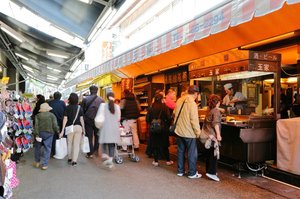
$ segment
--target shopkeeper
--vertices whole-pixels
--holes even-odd
[[[246,97],[240,92],[235,92],[231,83],[228,83],[224,85],[224,89],[226,93],[226,95],[223,99],[223,103],[221,104],[228,106],[235,106],[236,101],[237,102],[244,101],[246,100]]]

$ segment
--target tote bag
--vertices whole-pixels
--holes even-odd
[[[82,136],[81,143],[81,149],[82,153],[89,153],[90,151],[89,140],[87,136]]]
[[[67,150],[67,142],[66,138],[59,138],[61,139],[57,139],[56,142],[55,150],[55,154],[54,158],[59,159],[64,159],[64,158],[67,154],[68,153]]]
[[[95,126],[99,129],[101,129],[104,123],[105,119],[105,112],[104,108],[105,104],[103,103],[101,103],[96,115],[95,120],[94,118]]]

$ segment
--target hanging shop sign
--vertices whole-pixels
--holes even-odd
[[[133,78],[122,78],[121,83],[121,90],[122,96],[123,94],[126,89],[130,91],[131,92],[133,92]],[[124,97],[123,95],[122,97]]]
[[[191,63],[189,67],[190,71],[189,72],[189,76],[191,79],[205,77],[209,77],[213,76],[239,72],[248,71],[272,72],[277,72],[280,68],[281,55],[279,54],[267,53],[263,52],[247,51],[248,52],[242,51],[243,56],[242,56],[238,56],[233,59],[229,58],[223,61],[223,63],[219,60],[214,63],[218,63],[218,65],[212,66],[211,65],[212,62],[210,60],[214,57],[220,57],[220,55],[214,55],[197,60],[196,63],[201,63],[204,59],[204,63],[209,63],[208,65],[204,65],[201,69],[200,65],[196,65],[195,63]],[[226,52],[224,53],[220,53],[223,57],[225,54],[227,58]],[[231,62],[227,63],[229,59]],[[247,57],[244,56],[247,54]]]

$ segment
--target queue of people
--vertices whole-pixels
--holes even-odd
[[[132,92],[125,90],[123,100],[122,98],[119,105],[112,92],[107,93],[107,101],[105,104],[103,99],[97,96],[98,87],[90,86],[91,95],[85,98],[80,107],[78,95],[74,93],[71,93],[68,100],[68,106],[63,105],[60,100],[61,94],[58,92],[54,93],[54,99],[48,102],[51,106],[46,103],[40,105],[39,113],[35,115],[35,127],[36,139],[40,143],[36,145],[35,160],[34,167],[40,167],[45,170],[49,167],[48,166],[54,135],[58,137],[67,137],[68,151],[68,163],[73,166],[76,166],[80,148],[80,141],[85,134],[88,138],[91,151],[85,157],[92,158],[97,152],[103,163],[103,165],[109,168],[113,167],[113,161],[115,148],[115,144],[120,142],[120,124],[133,133],[133,146],[137,151],[139,147],[139,140],[137,130],[137,120],[140,110],[139,104]],[[184,91],[180,98],[176,102],[176,92],[172,89],[168,90],[166,98],[163,96],[163,92],[157,92],[153,99],[153,103],[149,108],[146,118],[149,128],[151,144],[151,149],[153,153],[153,160],[152,164],[156,167],[159,166],[159,160],[163,158],[166,160],[165,164],[169,166],[175,163],[170,159],[169,144],[169,128],[172,122],[172,114],[173,120],[177,123],[175,131],[178,148],[177,175],[181,177],[185,175],[189,178],[193,179],[202,177],[197,170],[197,161],[198,157],[197,146],[197,140],[202,132],[200,126],[198,115],[198,107],[195,101],[199,93],[199,88],[196,86],[191,86]],[[206,176],[218,182],[220,180],[216,175],[216,167],[219,154],[215,152],[218,145],[221,140],[220,125],[220,121],[215,116],[219,114],[218,110],[221,100],[215,96],[208,100],[210,111],[207,118],[204,123],[204,128],[210,135],[211,144],[207,149]],[[46,151],[43,160],[41,164],[40,150],[41,146],[45,147]],[[66,135],[65,128],[71,125],[74,126],[72,132]],[[185,153],[187,152],[188,171],[185,170]],[[97,122],[95,118],[101,117],[105,118],[105,122]],[[156,130],[150,126],[156,122],[157,127]]]

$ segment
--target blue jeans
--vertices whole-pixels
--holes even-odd
[[[188,168],[188,176],[192,176],[196,174],[197,172],[197,160],[198,154],[197,149],[196,138],[191,138],[177,137],[177,141],[178,149],[177,148],[178,156],[178,173],[183,174],[185,173],[185,153],[187,150]]]
[[[44,148],[44,152],[43,163],[42,161],[41,166],[47,166],[49,161],[50,157],[51,150],[53,137],[54,135],[53,133],[45,132],[40,132],[39,135],[40,138],[42,138],[42,142],[36,142],[35,145],[35,162],[40,162],[41,160],[41,148],[43,143]]]
[[[115,148],[115,144],[113,143],[105,143],[102,145],[103,153],[104,153],[108,155],[108,156],[113,158],[114,156]]]

